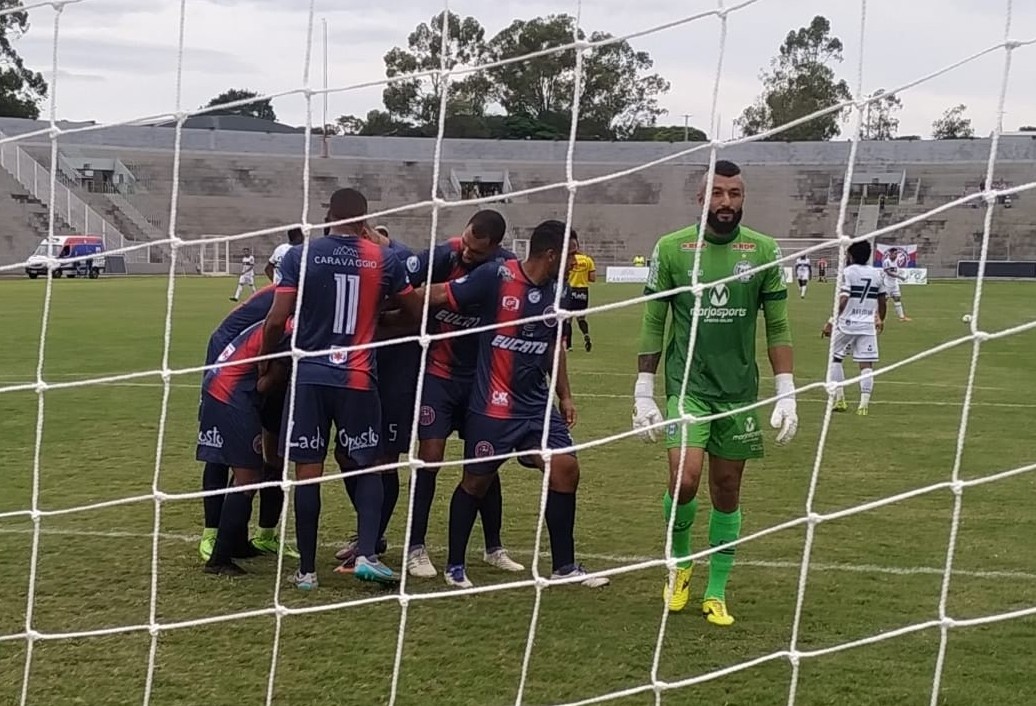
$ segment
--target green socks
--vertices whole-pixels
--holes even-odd
[[[734,563],[735,547],[720,549],[710,556],[708,585],[704,594],[706,599],[713,598],[725,601],[725,588]],[[713,509],[710,516],[709,529],[709,537],[710,547],[715,548],[734,541],[739,538],[742,521],[742,516],[740,508],[731,513],[724,513]]]
[[[689,503],[677,505],[675,521],[672,532],[672,550],[674,557],[689,556],[691,552],[691,531],[697,508],[697,499],[693,498]],[[673,499],[668,490],[663,498],[664,520],[667,525],[673,506]],[[692,561],[688,559],[677,563],[679,568],[686,568],[692,565]],[[740,524],[740,515],[738,515],[738,524]]]
[[[214,539],[216,537],[218,528],[209,528],[207,527],[203,529],[202,535],[202,539],[206,539],[210,538]]]
[[[257,539],[264,540],[273,540],[278,539],[277,528],[258,528],[257,535]]]

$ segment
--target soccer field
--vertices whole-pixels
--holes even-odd
[[[937,618],[954,495],[945,488],[817,526],[800,630],[799,650],[818,650]],[[832,512],[950,479],[971,348],[967,343],[877,378],[870,416],[838,415],[831,426],[817,488],[816,512]],[[605,590],[553,587],[543,595],[524,703],[554,705],[648,684],[662,611],[662,569],[619,574]],[[47,635],[149,623],[153,504],[149,501],[43,518],[31,628]],[[54,390],[45,394],[38,507],[53,510],[151,493],[163,389],[158,374],[129,382]],[[514,703],[536,592],[526,587],[469,596],[416,601],[409,606],[398,703],[408,705],[491,706]],[[738,622],[728,630],[709,625],[693,607],[669,617],[658,677],[672,683],[789,648],[806,527],[800,525],[739,546],[727,600]],[[161,367],[166,305],[166,278],[111,279],[54,281],[43,378],[52,383]],[[399,603],[391,601],[283,618],[274,704],[387,704],[399,622]],[[1036,607],[1036,471],[965,489],[947,612],[956,619]],[[662,556],[664,528],[660,501],[666,477],[664,447],[627,439],[583,451],[576,551],[591,570]],[[158,640],[151,705],[264,704],[274,636],[273,615],[168,630]],[[961,472],[968,480],[1036,462],[1036,331],[983,343]],[[928,704],[940,634],[933,628],[802,661],[797,704]],[[39,641],[33,650],[27,702],[49,706],[134,704],[143,700],[151,636],[145,629],[100,637]],[[169,623],[271,607],[276,559],[247,560],[248,576],[233,581],[202,574],[197,551],[202,503],[193,500],[162,503],[156,620]],[[950,631],[940,704],[1033,704],[1036,615]],[[591,317],[594,353],[573,352],[569,365],[580,418],[573,435],[581,442],[629,429],[641,307],[637,305]],[[750,464],[742,494],[745,535],[803,516],[826,397],[818,390],[799,396],[799,436],[785,449],[768,443],[766,460]],[[966,334],[973,282],[903,288],[910,324],[891,319],[881,340],[882,366]],[[38,399],[34,391],[0,393],[0,514],[30,508]],[[200,366],[209,332],[228,310],[234,280],[181,278],[176,283],[169,367]],[[5,335],[0,350],[0,386],[34,380],[46,282],[0,281]],[[356,525],[341,484],[325,484],[318,565],[322,586],[308,595],[284,587],[281,600],[291,607],[318,606],[380,595],[380,590],[332,573],[334,549]],[[194,459],[199,374],[173,376],[158,486],[167,493],[198,491],[201,467]],[[662,704],[787,704],[792,666],[783,658],[664,694]],[[32,538],[32,522],[21,516],[0,521],[0,637],[25,630]],[[812,284],[807,300],[790,300],[798,385],[825,377],[827,344],[818,334],[831,309],[831,285]],[[541,476],[510,463],[503,469],[504,540],[517,560],[531,558]],[[1036,319],[1036,285],[986,283],[981,328],[992,332]],[[0,641],[0,704],[19,704],[27,642]],[[445,563],[446,512],[457,471],[442,472],[429,535],[437,568]],[[515,579],[480,563],[481,531],[476,527],[469,552],[471,579],[479,586]],[[592,304],[637,296],[636,285],[595,286]],[[388,565],[399,568],[404,519],[399,511],[390,527]],[[408,582],[410,592],[447,592],[441,578]],[[610,702],[627,706],[655,704],[650,691]],[[694,527],[694,551],[706,547],[706,512]],[[691,590],[700,597],[708,567],[698,565]],[[764,395],[773,384],[760,344]]]

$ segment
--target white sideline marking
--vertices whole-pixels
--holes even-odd
[[[963,401],[920,401],[884,400],[880,399],[871,401],[871,405],[880,407],[888,405],[915,406],[936,406],[959,407],[963,405]],[[1036,408],[1036,403],[971,402],[972,407],[1030,408]],[[112,383],[98,383],[98,386],[111,387],[152,388],[163,388],[163,383],[114,382]],[[574,397],[613,399],[631,399],[633,395],[626,395],[598,393],[583,393],[575,392]],[[802,396],[796,399],[799,403],[805,402],[825,404],[827,399]],[[170,388],[201,389],[198,384],[179,384],[171,383]],[[876,384],[897,384],[922,385],[925,383],[916,383],[887,381]],[[962,387],[964,386],[944,385],[944,387]],[[586,374],[599,375],[586,370]],[[0,378],[0,382],[12,382]],[[16,384],[22,384],[22,381],[12,381]],[[1005,389],[1003,388],[983,388],[987,389]],[[939,385],[937,382],[931,385]]]
[[[811,563],[811,570],[826,572],[871,573],[894,575],[943,575],[945,567],[902,567],[861,564],[837,563]],[[41,528],[40,533],[46,535],[107,538],[152,539],[152,534],[116,531],[70,530]],[[988,571],[956,570],[952,572],[958,576],[987,579],[1013,579],[1036,582],[1036,573],[994,570]],[[634,564],[659,559],[659,556],[646,556],[579,553],[579,557],[619,564]],[[754,568],[799,570],[802,565],[798,562],[736,559],[736,566],[745,566]],[[200,535],[161,532],[158,537],[165,540],[194,543],[202,539]],[[32,534],[33,530],[29,528],[0,528],[0,534]],[[327,548],[339,548],[343,543],[321,542],[319,546]],[[533,554],[530,550],[509,550],[509,553],[525,556]]]

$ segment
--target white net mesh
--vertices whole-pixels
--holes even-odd
[[[301,226],[307,236],[303,252],[309,250],[309,234],[318,227],[309,219],[311,140],[304,141],[303,201],[298,223],[218,237],[185,241],[177,235],[181,135],[185,119],[205,111],[185,111],[181,102],[186,0],[180,2],[176,99],[172,113],[117,122],[121,125],[146,124],[171,118],[176,121],[172,187],[167,238],[146,243],[126,245],[124,240],[107,253],[129,255],[153,247],[168,247],[169,269],[161,368],[140,372],[58,381],[43,378],[47,337],[52,306],[53,278],[47,277],[34,382],[0,386],[0,394],[32,390],[38,397],[32,475],[31,507],[0,514],[0,520],[27,518],[33,523],[24,630],[0,636],[0,642],[23,641],[26,645],[20,704],[27,704],[35,646],[46,642],[144,631],[150,634],[143,704],[153,697],[159,636],[180,629],[272,615],[276,621],[265,703],[274,703],[283,624],[288,617],[386,602],[399,603],[399,623],[388,703],[394,704],[398,696],[409,612],[413,601],[456,600],[457,596],[531,588],[534,596],[515,703],[524,703],[545,587],[567,581],[552,581],[540,573],[539,561],[551,458],[562,451],[585,450],[632,437],[632,430],[575,444],[571,449],[547,449],[546,422],[541,444],[547,471],[543,474],[535,541],[532,549],[531,578],[442,593],[422,593],[413,588],[404,571],[396,593],[297,608],[283,604],[284,554],[279,555],[272,607],[165,623],[158,619],[162,511],[167,502],[193,501],[227,491],[166,493],[162,489],[163,450],[168,433],[167,422],[172,381],[219,365],[171,369],[169,352],[179,261],[187,248],[198,253],[187,258],[198,263],[201,272],[226,273],[230,269],[230,243],[281,232],[289,225]],[[878,377],[960,345],[971,344],[970,363],[953,464],[949,479],[836,511],[818,513],[814,503],[838,386],[855,385],[859,377],[840,382],[813,382],[795,391],[800,394],[824,389],[828,395],[809,484],[809,492],[802,515],[739,538],[735,546],[798,526],[806,530],[790,639],[786,648],[679,681],[666,681],[660,677],[660,665],[669,617],[668,605],[664,607],[650,668],[645,672],[643,683],[572,702],[571,706],[609,701],[651,692],[660,704],[663,693],[718,678],[772,661],[787,660],[793,667],[787,703],[795,703],[802,660],[931,629],[939,629],[938,656],[929,693],[933,705],[939,701],[949,630],[1036,615],[1036,607],[955,620],[946,610],[965,488],[992,483],[1036,470],[1036,463],[965,481],[960,475],[965,438],[973,404],[975,373],[982,343],[1036,329],[1036,320],[993,332],[980,328],[984,266],[988,253],[992,214],[996,198],[1036,188],[1036,181],[969,195],[879,231],[848,236],[844,231],[861,124],[865,107],[878,98],[863,95],[864,55],[861,50],[856,73],[854,98],[761,134],[731,141],[717,141],[674,152],[664,158],[585,180],[575,178],[577,114],[573,115],[565,160],[565,181],[507,194],[507,199],[560,187],[568,188],[566,223],[576,220],[576,200],[580,187],[624,177],[704,150],[709,150],[709,186],[713,166],[724,148],[758,140],[825,114],[851,108],[854,111],[852,139],[838,218],[837,257],[830,253],[830,240],[785,255],[776,266],[789,266],[800,255],[827,249],[831,262],[844,263],[846,248],[855,240],[874,239],[969,202],[985,201],[980,264],[970,315],[970,333],[875,370]],[[948,489],[955,496],[937,614],[931,619],[816,650],[800,650],[802,617],[817,525]],[[39,502],[41,447],[49,392],[85,386],[126,383],[156,375],[162,378],[162,405],[159,417],[151,493],[84,505],[44,509]],[[152,553],[148,621],[94,630],[42,632],[35,627],[36,587],[41,528],[50,519],[130,504],[153,503]],[[718,134],[717,106],[722,82],[728,23],[731,14],[745,12],[760,0],[748,0],[728,5],[719,0],[715,9],[675,18],[670,22],[595,44],[576,37],[568,44],[510,61],[523,61],[535,56],[574,50],[577,64],[573,103],[577,113],[581,95],[583,58],[600,44],[635,38],[694,22],[713,21],[719,25],[719,53],[712,85],[711,134]],[[449,69],[445,63],[447,37],[443,35],[443,67],[438,72],[424,72],[420,76],[436,75],[446,88],[442,92],[434,154],[433,187],[428,199],[369,214],[373,218],[431,207],[432,218],[429,245],[435,246],[441,210],[499,202],[505,195],[448,202],[438,194],[449,81],[474,69],[468,66]],[[899,94],[990,53],[1004,56],[996,121],[984,182],[992,185],[1012,58],[1016,50],[1036,42],[1011,39],[1012,8],[1009,1],[1004,12],[1004,41],[888,90]],[[112,127],[112,124],[59,129],[55,110],[61,94],[58,81],[61,13],[86,0],[27,4],[26,9],[53,8],[53,63],[50,78],[49,128],[3,140],[4,155],[19,154],[17,146],[7,144],[43,135],[51,140],[51,164],[58,163],[58,141],[64,135]],[[301,94],[306,102],[307,127],[312,127],[312,99],[324,93],[311,87],[314,10],[310,4],[301,86],[267,96],[271,98]],[[680,558],[673,555],[671,534],[676,512],[669,519],[664,557],[631,560],[595,574],[607,577],[661,567],[672,568]],[[700,303],[702,294],[713,285],[732,281],[747,272],[705,285],[698,283],[698,248],[692,286],[591,308],[586,313],[601,313],[690,290]],[[412,470],[428,466],[416,457],[416,413],[409,458],[402,463],[344,474],[325,474],[319,482],[396,467]],[[50,181],[50,234],[60,216],[62,186],[57,183],[56,169],[46,174]],[[420,335],[412,338],[426,350],[434,337],[428,334],[428,299]],[[860,43],[863,46],[867,20],[867,0],[860,0]],[[291,360],[295,369],[301,356],[327,355],[330,351],[304,353],[296,348],[293,334]],[[405,539],[410,537],[414,484],[410,484]],[[550,385],[553,397],[561,345],[556,344]],[[281,485],[286,491],[296,485],[286,461]],[[694,350],[698,332],[698,311],[695,311],[688,350]],[[330,92],[345,92],[384,82],[330,88]],[[695,419],[685,414],[684,422],[702,422],[733,414],[733,412]],[[417,392],[419,406],[427,356],[423,356]],[[439,336],[475,335],[494,326]],[[776,396],[742,409],[773,405]],[[690,556],[699,561],[717,550],[704,550]],[[564,319],[560,290],[554,307]],[[280,523],[281,545],[285,543],[287,522]],[[25,263],[3,266],[0,271],[21,269]],[[686,391],[691,355],[682,380]],[[286,404],[296,405],[293,385]],[[283,517],[288,517],[288,493],[285,493]],[[304,306],[301,288],[295,314]],[[519,453],[502,454],[493,458],[515,458]],[[549,422],[550,409],[544,410],[544,421]],[[305,255],[302,260],[302,277],[305,277]],[[50,265],[56,267],[57,259],[49,258]]]

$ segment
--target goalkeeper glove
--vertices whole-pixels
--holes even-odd
[[[647,443],[657,440],[657,429],[647,428],[665,421],[653,397],[655,374],[640,372],[638,376],[634,391],[634,411],[632,419],[634,430],[640,430],[638,436]]]
[[[770,421],[771,427],[779,430],[775,440],[777,444],[784,445],[791,441],[796,434],[798,422],[796,401],[794,395],[795,386],[792,373],[783,373],[775,375],[776,392],[779,396],[792,392],[791,396],[780,398],[776,403]]]

